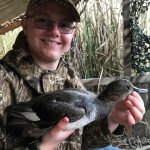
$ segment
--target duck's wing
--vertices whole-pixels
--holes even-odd
[[[43,95],[39,97],[34,98],[31,105],[32,108],[37,115],[38,117],[47,122],[50,122],[48,121],[55,123],[64,117],[68,117],[71,123],[81,118],[85,115],[85,109],[79,105],[77,104],[80,103],[82,100],[81,96],[80,99],[77,93],[74,94],[64,90],[58,90],[60,91],[51,92]]]

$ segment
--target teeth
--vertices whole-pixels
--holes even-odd
[[[50,44],[57,44],[59,43],[55,42],[49,41]]]
[[[45,41],[45,42],[50,44],[53,45],[58,45],[60,43],[53,41],[42,40]]]

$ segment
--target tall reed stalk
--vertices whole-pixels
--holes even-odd
[[[81,22],[79,25],[77,37],[77,42],[76,44],[77,52],[74,52],[74,58],[76,59],[74,64],[78,64],[78,68],[82,78],[93,78],[100,77],[100,75],[107,76],[112,76],[119,75],[122,73],[123,69],[122,64],[123,36],[122,24],[121,7],[121,2],[118,0],[109,0],[108,2],[99,0],[95,1],[91,0],[89,0],[86,6],[86,8],[83,12],[81,16]],[[80,3],[79,8],[80,12],[83,8],[86,3],[84,1]],[[114,5],[114,4],[118,4],[119,5]]]

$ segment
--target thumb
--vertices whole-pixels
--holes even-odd
[[[56,130],[63,130],[65,127],[69,122],[69,118],[65,117],[63,118],[59,121],[55,127],[58,129]]]

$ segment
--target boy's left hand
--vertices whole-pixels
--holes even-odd
[[[125,100],[121,100],[116,102],[114,107],[112,111],[110,113],[108,117],[108,126],[111,132],[112,132],[119,126],[117,125],[129,126],[133,125],[142,120],[145,113],[145,110],[144,103],[141,97],[137,92],[133,91]]]

